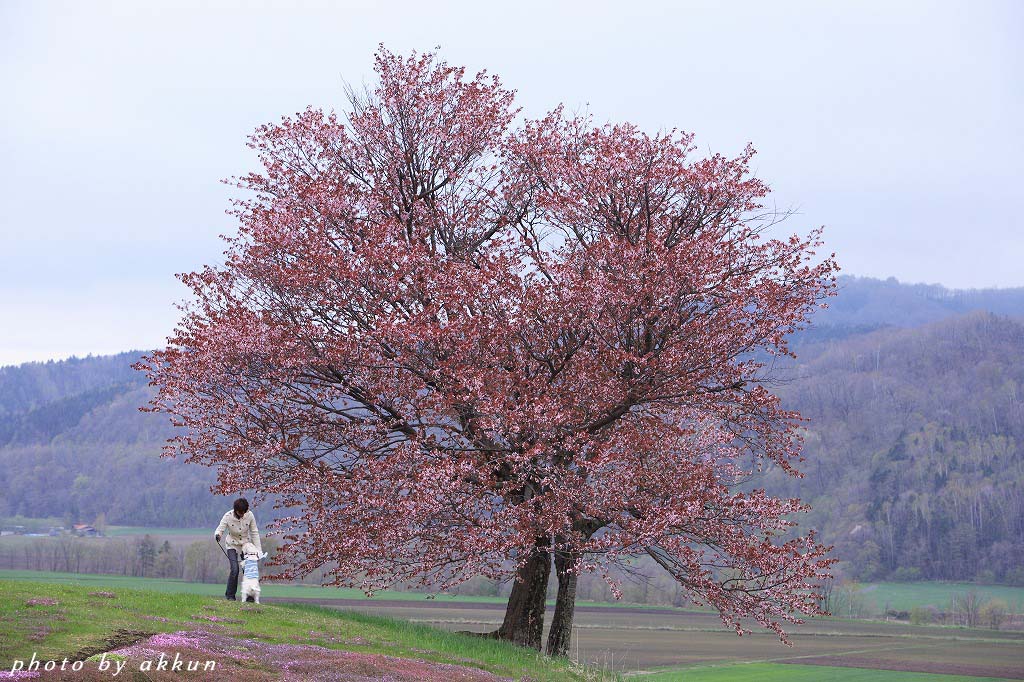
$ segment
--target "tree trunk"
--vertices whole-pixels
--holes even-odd
[[[551,559],[548,549],[551,541],[547,538],[537,538],[529,559],[518,569],[516,579],[513,585],[502,626],[489,636],[541,651],[544,622],[544,615],[547,586],[550,575]]]
[[[572,553],[556,552],[554,561],[558,583],[558,590],[556,604],[547,642],[547,655],[554,657],[564,657],[568,655],[571,640],[578,575],[574,569],[578,557]]]

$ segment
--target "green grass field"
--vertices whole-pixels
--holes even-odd
[[[936,682],[1006,682],[1001,678],[973,677],[954,675],[839,667],[760,663],[660,672],[629,678],[637,681],[650,682]]]
[[[887,604],[890,610],[909,610],[915,607],[933,606],[940,609],[947,608],[953,595],[966,593],[973,590],[981,596],[983,600],[1000,599],[1006,602],[1012,612],[1019,613],[1024,612],[1024,587],[997,585],[982,585],[971,583],[932,582],[882,582],[865,584],[861,594],[876,606],[879,613],[883,612]]]
[[[178,631],[199,628],[216,628],[220,633],[270,643],[312,644],[330,648],[467,666],[518,679],[524,676],[547,681],[601,679],[609,676],[577,667],[565,661],[548,660],[534,652],[491,640],[481,639],[398,620],[309,605],[247,605],[199,595],[116,588],[113,597],[95,594],[95,585],[0,579],[0,670],[11,670],[14,660],[26,660],[34,653],[40,659],[59,659],[116,648],[108,642],[112,633],[132,631],[150,633]],[[52,598],[57,604],[31,605],[27,601],[40,598]]]
[[[204,528],[165,528],[134,526],[108,526],[104,534],[111,537],[126,536],[142,536],[148,534],[155,537],[170,536],[212,536],[213,532],[212,529]]]

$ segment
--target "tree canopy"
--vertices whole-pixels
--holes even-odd
[[[826,548],[791,528],[802,503],[736,487],[750,472],[770,461],[795,476],[800,447],[799,418],[765,388],[765,365],[755,358],[788,353],[785,336],[801,327],[833,285],[834,260],[815,255],[821,232],[775,240],[765,233],[778,216],[762,205],[769,188],[750,174],[751,147],[736,157],[694,155],[693,135],[675,131],[650,135],[631,124],[600,125],[558,109],[539,119],[522,120],[511,91],[486,72],[471,76],[429,54],[402,57],[381,49],[376,56],[377,87],[350,95],[351,107],[343,116],[311,109],[258,129],[251,140],[264,169],[236,181],[250,195],[235,206],[240,228],[222,263],[182,277],[195,296],[168,346],[142,363],[160,390],[153,404],[187,429],[169,450],[218,468],[219,491],[273,493],[295,513],[283,521],[287,540],[277,558],[293,577],[326,565],[335,582],[374,591],[404,580],[448,588],[476,576],[518,577],[502,636],[539,647],[537,590],[554,556],[561,587],[555,622],[571,623],[572,579],[582,571],[602,571],[624,557],[646,554],[740,632],[745,616],[782,634],[782,622],[818,611],[813,586],[827,572]],[[564,654],[568,635],[548,647]]]

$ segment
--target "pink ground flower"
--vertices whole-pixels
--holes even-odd
[[[338,650],[310,645],[273,644],[249,638],[240,638],[204,630],[157,634],[132,646],[110,652],[131,659],[154,659],[162,653],[170,658],[176,653],[191,660],[216,660],[218,678],[244,677],[257,668],[280,675],[280,679],[307,682],[385,680],[392,682],[503,682],[503,678],[473,667]]]
[[[113,599],[117,598],[117,595],[115,593],[107,591],[98,591],[94,592],[87,593],[91,596]]]
[[[218,623],[226,623],[239,624],[244,623],[244,620],[228,618],[212,615],[192,614],[191,618],[198,620],[203,620]]]
[[[58,604],[58,601],[52,598],[33,598],[26,601],[25,604],[27,606],[54,606]]]

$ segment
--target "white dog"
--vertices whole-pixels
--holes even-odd
[[[261,588],[260,589],[258,562],[267,556],[266,551],[261,555],[253,543],[248,542],[243,545],[242,551],[243,561],[243,577],[241,587],[242,598],[243,602],[252,600],[259,605]]]

